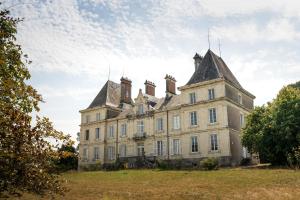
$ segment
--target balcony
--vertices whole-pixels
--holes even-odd
[[[138,133],[134,134],[133,139],[134,140],[138,141],[136,140],[142,140],[146,139],[146,132],[142,132],[144,133]]]

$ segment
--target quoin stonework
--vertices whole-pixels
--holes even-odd
[[[241,129],[245,124],[245,117],[253,108],[253,101],[255,96],[244,89],[221,58],[209,50],[203,57],[198,54],[194,56],[195,71],[186,85],[178,87],[179,94],[176,93],[176,79],[170,75],[165,75],[166,93],[164,97],[155,97],[155,83],[145,80],[145,93],[140,89],[137,97],[133,99],[131,95],[132,83],[130,79],[122,77],[118,83],[108,80],[87,109],[80,110],[81,116],[79,151],[80,155],[79,163],[80,167],[98,163],[105,164],[114,163],[117,159],[122,162],[127,163],[129,167],[135,167],[136,160],[141,158],[150,162],[157,160],[167,160],[171,162],[181,160],[186,166],[198,164],[200,160],[209,157],[216,157],[221,165],[238,165],[243,157],[250,156],[241,144]]]

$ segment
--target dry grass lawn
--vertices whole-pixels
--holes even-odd
[[[102,199],[170,199],[174,200],[179,199],[245,199],[300,199],[300,171],[296,171],[284,169],[223,169],[215,171],[170,171],[148,170],[125,170],[113,172],[78,172],[64,174],[64,177],[68,180],[67,184],[70,190],[65,197],[58,197],[58,199],[68,200],[85,199],[89,200]],[[21,199],[39,199],[39,198],[29,195],[25,195]]]

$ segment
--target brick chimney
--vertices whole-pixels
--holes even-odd
[[[126,77],[123,77],[120,79],[121,83],[121,98],[120,102],[123,103],[131,104],[131,95],[132,81]]]
[[[155,96],[155,87],[156,87],[154,83],[147,80],[146,80],[144,84],[145,84],[145,93],[152,96]]]
[[[165,78],[166,82],[166,93],[167,95],[171,95],[176,94],[176,89],[175,85],[176,81],[175,78],[167,74]]]
[[[193,58],[194,59],[195,71],[197,71],[197,70],[200,65],[201,62],[203,58],[204,57],[200,56],[197,52]]]

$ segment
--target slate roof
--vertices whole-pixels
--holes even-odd
[[[118,107],[120,103],[121,89],[120,84],[116,83],[112,81],[108,80],[97,95],[89,106],[88,108],[92,108],[94,107],[106,105],[116,107]]]
[[[224,77],[225,79],[226,80],[230,82],[236,86],[240,88],[242,88],[240,84],[223,60],[223,59],[215,54],[209,49],[203,58],[199,66],[190,79],[186,85],[202,82],[215,79]]]

